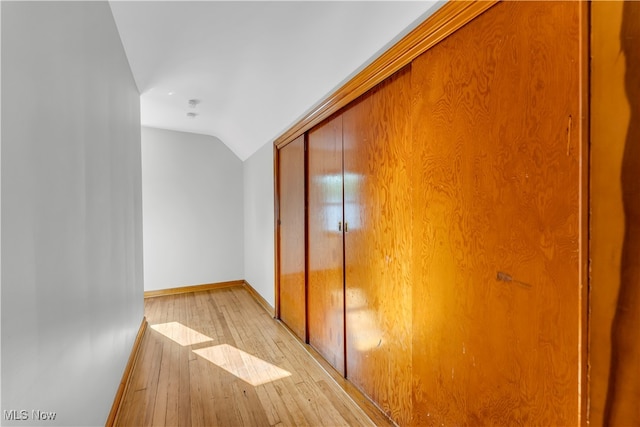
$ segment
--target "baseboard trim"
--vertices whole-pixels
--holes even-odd
[[[172,288],[149,291],[144,291],[144,298],[148,298],[172,295],[194,292],[198,292],[218,289],[236,286],[242,286],[246,282],[243,280],[235,280],[233,281],[221,282],[215,283],[196,285]]]
[[[110,412],[105,425],[107,427],[113,427],[116,423],[118,414],[124,397],[129,387],[131,380],[133,371],[137,362],[140,351],[142,347],[142,343],[148,324],[145,317],[143,317],[142,321],[135,340],[126,366],[120,383]]]
[[[275,317],[275,311],[273,307],[250,285],[247,281],[243,281],[243,286],[258,303],[272,318]]]
[[[275,310],[246,280],[237,280],[233,281],[187,286],[149,291],[144,291],[144,299],[149,298],[173,295],[194,292],[199,292],[239,286],[245,288],[249,293],[258,303],[271,317],[275,317]]]

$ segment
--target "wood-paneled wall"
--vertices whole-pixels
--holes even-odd
[[[280,150],[278,163],[279,171],[279,186],[280,206],[279,213],[280,265],[278,270],[279,282],[280,319],[301,339],[306,340],[306,259],[305,255],[306,249],[305,235],[306,231],[305,196],[305,137],[302,135]]]
[[[579,2],[503,2],[492,7],[418,57],[397,73],[308,132],[308,214],[307,218],[308,334],[310,344],[400,425],[578,425],[586,422],[586,345],[588,225],[587,184],[588,168],[587,5]]]
[[[581,96],[580,3],[508,2],[497,5],[414,61],[412,66],[414,162],[414,248],[413,317],[414,423],[427,425],[454,424],[481,425],[575,425],[579,424],[581,300],[583,256],[581,220],[581,169],[584,153],[580,130],[582,114]]]

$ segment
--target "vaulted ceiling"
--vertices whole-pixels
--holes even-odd
[[[242,161],[266,143],[272,141],[312,108],[441,6],[443,2],[425,1],[172,1],[111,1],[110,5],[136,82],[141,95],[141,125],[215,136],[230,148]]]

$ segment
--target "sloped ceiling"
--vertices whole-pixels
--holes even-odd
[[[282,2],[260,1],[111,1],[110,5],[135,79],[141,94],[141,125],[215,136],[228,146],[241,160],[245,160],[266,143],[271,142],[317,104],[441,6],[443,2],[421,1],[286,1]],[[194,108],[188,104],[191,99],[198,100]],[[196,117],[188,117],[186,113],[195,113]]]

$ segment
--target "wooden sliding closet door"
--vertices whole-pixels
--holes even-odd
[[[279,168],[279,228],[280,248],[279,289],[280,318],[301,340],[306,340],[306,303],[305,280],[305,160],[304,134],[295,140],[279,150],[278,164]]]
[[[583,323],[586,253],[586,207],[584,203],[586,152],[583,129],[587,114],[583,93],[586,33],[586,5],[580,2],[504,2],[495,6],[412,62],[414,160],[413,164],[414,204],[414,265],[413,322],[414,424],[434,425],[580,425],[580,417],[584,412],[584,339]]]
[[[410,425],[412,404],[411,393],[412,299],[411,254],[411,158],[410,69],[408,66],[384,82],[347,109],[343,115],[345,221],[349,228],[345,232],[347,378],[372,399],[400,425]]]
[[[339,116],[311,130],[308,137],[308,321],[309,343],[337,370],[344,375],[344,307],[343,206],[342,127],[342,118]]]

